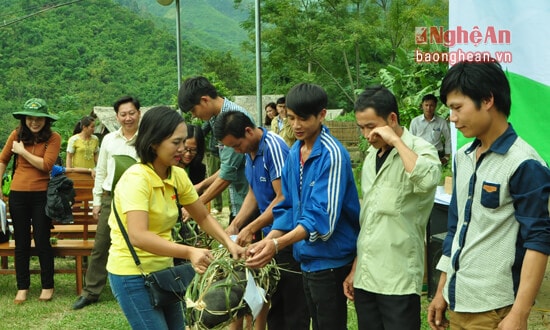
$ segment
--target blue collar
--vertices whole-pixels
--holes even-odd
[[[499,154],[505,154],[510,148],[516,140],[518,136],[514,129],[513,130],[512,124],[509,123],[509,125],[505,132],[494,141],[490,147],[488,151],[490,151]],[[472,143],[469,148],[465,149],[465,154],[469,154],[474,151],[477,147],[481,145],[481,141],[476,138]]]

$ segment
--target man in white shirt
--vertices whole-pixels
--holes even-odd
[[[110,246],[110,229],[108,225],[108,219],[110,214],[112,197],[111,190],[115,169],[115,163],[113,155],[127,155],[137,159],[137,155],[134,145],[137,134],[141,114],[139,100],[129,95],[116,101],[114,105],[117,120],[121,127],[116,131],[109,133],[103,138],[96,168],[96,174],[93,191],[93,218],[98,221],[94,243],[86,274],[85,283],[82,294],[73,305],[74,310],[80,309],[96,302],[106,283],[107,277],[106,263]]]
[[[409,131],[414,135],[421,137],[435,146],[439,154],[440,160],[443,165],[447,164],[451,153],[451,140],[449,124],[446,120],[436,115],[435,111],[437,104],[437,98],[432,94],[427,94],[422,99],[421,105],[423,112],[423,114],[414,118],[411,122]]]

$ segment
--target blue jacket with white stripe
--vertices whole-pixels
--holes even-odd
[[[293,249],[294,258],[301,263],[302,271],[313,272],[334,268],[339,268],[354,261],[356,253],[356,243],[359,230],[359,199],[355,183],[349,154],[339,141],[329,133],[328,127],[323,126],[321,132],[315,142],[310,155],[302,167],[300,157],[301,141],[295,142],[287,158],[282,175],[282,187],[285,200],[273,208],[274,220],[273,229],[288,232],[300,225],[308,232],[308,238],[294,244]]]

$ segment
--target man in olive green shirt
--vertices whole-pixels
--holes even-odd
[[[357,313],[359,329],[409,329],[420,330],[420,300],[424,267],[424,247],[426,226],[434,201],[435,191],[441,172],[438,154],[434,146],[423,139],[413,135],[399,124],[399,114],[395,97],[390,91],[380,85],[366,89],[359,97],[355,105],[356,120],[361,132],[370,144],[363,166],[361,182],[363,200],[361,204],[360,221],[361,228],[357,243],[357,255],[352,270],[344,283],[344,292],[349,299],[354,301]]]

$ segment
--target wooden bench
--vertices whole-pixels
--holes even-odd
[[[68,239],[58,240],[57,244],[52,245],[55,256],[63,257],[70,256],[75,257],[75,269],[55,269],[55,273],[76,273],[76,291],[77,295],[80,295],[83,285],[83,278],[85,271],[83,259],[87,256],[90,256],[94,244],[94,240]],[[8,256],[14,256],[15,242],[11,240],[8,242],[0,243],[0,255],[2,259],[1,263],[0,274],[15,274],[15,270],[8,267]],[[36,257],[38,252],[34,246],[34,241],[31,242],[31,255]],[[31,273],[40,273],[40,270],[31,270]]]
[[[56,244],[52,244],[55,256],[63,257],[70,256],[75,257],[75,269],[55,269],[55,273],[75,273],[76,279],[76,291],[79,296],[83,286],[83,277],[86,270],[84,266],[84,258],[90,255],[95,241],[89,239],[94,237],[97,226],[97,221],[93,219],[92,210],[93,212],[93,196],[92,192],[94,181],[89,174],[79,173],[66,173],[67,177],[73,180],[73,185],[76,194],[75,198],[75,202],[72,206],[72,210],[74,219],[74,224],[58,224],[54,222],[54,227],[51,235],[58,239]],[[16,269],[9,269],[8,264],[8,257],[14,256],[15,243],[13,240],[5,243],[0,243],[0,274],[14,274]],[[33,242],[31,245],[31,255],[36,257],[37,253]],[[30,271],[33,273],[39,273],[39,271]]]
[[[92,210],[93,212],[93,194],[92,190],[94,185],[94,181],[90,175],[86,173],[67,173],[66,176],[73,181],[73,185],[76,194],[75,198],[75,202],[72,206],[72,212],[75,224],[69,225],[56,224],[54,220],[54,228],[51,233],[63,232],[67,235],[72,229],[72,233],[82,233],[82,239],[87,240],[90,236],[90,230],[94,225],[93,230],[94,236],[97,222],[93,217]],[[80,225],[80,227],[74,225]]]
[[[94,239],[97,228],[97,224],[71,224],[67,225],[55,225],[51,230],[51,236],[60,239],[85,239],[83,240]]]

